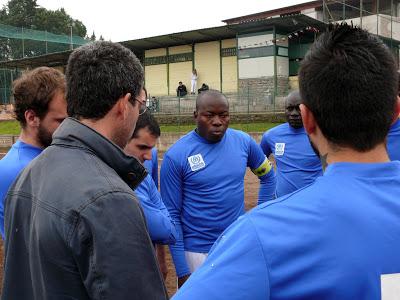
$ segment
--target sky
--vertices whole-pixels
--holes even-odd
[[[111,0],[107,1],[99,0],[37,0],[37,4],[48,9],[55,10],[63,7],[70,16],[83,22],[86,27],[89,37],[94,30],[97,39],[101,35],[107,40],[116,42],[173,33],[197,29],[224,25],[222,20],[306,2],[297,0],[228,0],[179,1],[175,0]],[[0,0],[0,7],[6,4],[8,0]]]

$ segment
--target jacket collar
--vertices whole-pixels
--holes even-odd
[[[53,140],[52,145],[65,145],[79,148],[83,148],[92,152],[109,166],[116,171],[119,176],[132,188],[136,188],[147,175],[147,171],[139,161],[134,157],[126,155],[121,148],[91,128],[73,118],[66,118],[53,135]]]

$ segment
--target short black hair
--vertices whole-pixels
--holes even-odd
[[[73,51],[69,58],[66,72],[67,86],[67,107],[68,115],[80,119],[99,119],[105,116],[120,98],[129,93],[134,97],[138,96],[143,85],[144,77],[143,67],[137,57],[127,48],[119,44],[105,41],[97,41],[82,46]]]
[[[153,115],[148,111],[145,112],[139,116],[133,133],[131,139],[136,138],[138,135],[138,131],[143,128],[147,128],[151,135],[152,135],[157,138],[160,136],[161,132],[159,125],[157,121]]]
[[[338,25],[329,25],[328,30],[319,37],[311,47],[304,59],[299,70],[299,86],[303,102],[313,114],[323,134],[331,144],[341,147],[349,147],[357,151],[364,152],[372,149],[380,143],[384,142],[394,116],[398,86],[398,78],[395,61],[390,51],[378,37],[359,28],[342,23]]]

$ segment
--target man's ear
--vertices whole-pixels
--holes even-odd
[[[32,127],[39,127],[40,123],[40,119],[33,110],[30,109],[25,111],[24,115],[26,122],[27,126]]]
[[[194,119],[196,120],[198,116],[198,115],[197,111],[194,111],[193,114]]]
[[[301,118],[302,116],[303,125],[308,135],[311,135],[316,132],[317,124],[313,114],[306,105],[302,104],[300,104]]]
[[[128,93],[123,96],[119,98],[116,104],[116,113],[121,116],[125,119],[128,117],[129,107],[131,105],[129,102],[132,94]]]

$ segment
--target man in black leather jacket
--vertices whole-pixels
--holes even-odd
[[[142,211],[132,191],[146,175],[145,169],[135,158],[125,155],[122,150],[131,136],[140,111],[146,101],[143,89],[143,68],[132,52],[120,45],[109,42],[97,42],[77,48],[70,56],[66,72],[68,113],[70,117],[65,120],[54,134],[52,144],[22,172],[12,186],[6,199],[5,218],[6,237],[5,250],[5,269],[2,299],[168,299],[146,227]]]

